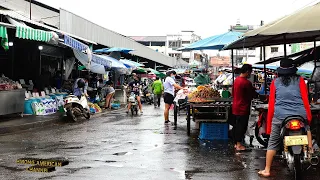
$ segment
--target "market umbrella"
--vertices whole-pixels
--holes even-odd
[[[129,60],[123,59],[121,59],[120,62],[121,62],[125,65],[136,68],[139,67],[143,67],[144,65],[145,64],[140,64],[140,63]]]
[[[243,38],[236,41],[225,47],[224,49],[239,49],[253,47],[259,47],[263,46],[276,45],[286,43],[286,44],[295,43],[305,42],[320,41],[320,26],[319,22],[320,16],[320,2],[311,6],[306,7],[298,11],[291,14],[278,19],[261,27],[243,34]]]
[[[167,76],[163,73],[151,68],[147,69],[151,71],[151,73],[152,73],[161,78],[165,78],[163,77]]]
[[[239,39],[239,38],[243,33],[231,31],[229,31],[223,34],[212,36],[196,42],[186,47],[178,49],[178,50],[182,51],[201,50],[221,50],[224,46],[229,44]]]
[[[135,71],[134,69],[133,71],[134,73],[141,74],[147,73],[147,70],[144,68],[140,67],[136,67]]]
[[[104,53],[115,52],[119,52],[128,53],[135,50],[131,49],[118,47],[114,47],[112,48],[104,48],[95,50],[92,52],[99,53]]]

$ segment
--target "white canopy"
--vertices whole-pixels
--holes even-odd
[[[243,35],[243,38],[231,44],[223,49],[238,49],[243,48],[264,46],[271,45],[275,45],[287,43],[287,44],[291,43],[308,42],[313,41],[320,40],[320,25],[319,21],[320,17],[320,3],[310,6],[274,21],[259,28],[248,32]]]

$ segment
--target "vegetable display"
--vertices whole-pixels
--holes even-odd
[[[219,91],[213,89],[212,87],[208,86],[198,86],[196,90],[189,94],[188,97],[189,101],[196,102],[207,102],[211,101],[215,98],[219,98],[221,97]]]

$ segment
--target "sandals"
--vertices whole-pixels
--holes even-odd
[[[260,170],[258,173],[259,176],[267,178],[271,176],[271,174],[270,173],[266,173],[265,170]]]

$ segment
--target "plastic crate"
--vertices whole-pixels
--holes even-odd
[[[200,124],[200,130],[199,139],[210,140],[226,140],[228,139],[228,135],[229,125],[226,123],[210,123],[204,122]]]

